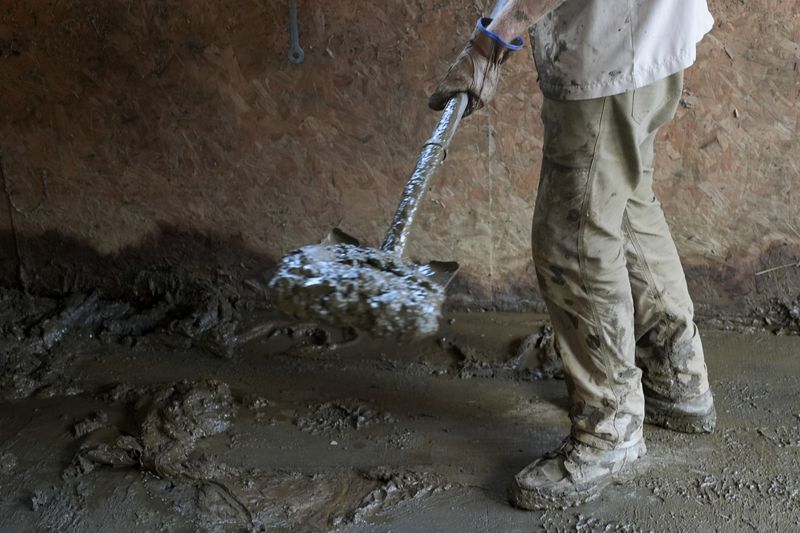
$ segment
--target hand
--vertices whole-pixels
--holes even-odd
[[[500,76],[500,65],[505,61],[512,51],[481,31],[480,27],[476,27],[467,44],[451,66],[443,79],[430,97],[429,102],[429,108],[436,110],[442,110],[450,98],[459,93],[464,92],[470,94],[469,103],[464,114],[466,116],[479,109],[489,102],[494,95]],[[479,24],[485,24],[487,19],[483,19]]]

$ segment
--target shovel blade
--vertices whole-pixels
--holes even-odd
[[[451,261],[432,261],[421,266],[423,273],[434,282],[443,287],[447,287],[459,270],[460,266],[457,262]],[[323,245],[345,244],[360,247],[361,245],[359,240],[339,228],[333,228],[328,234],[320,243]]]
[[[356,246],[360,246],[360,241],[339,228],[333,228],[321,242],[320,244],[326,245],[333,244],[344,244]]]
[[[460,266],[457,262],[449,261],[432,261],[427,264],[422,266],[426,275],[435,282],[443,287],[447,287],[459,270]]]

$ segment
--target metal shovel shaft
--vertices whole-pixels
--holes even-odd
[[[509,0],[497,0],[494,5],[489,16],[492,19],[496,18],[505,7]]]
[[[397,210],[388,232],[380,250],[394,254],[399,257],[403,254],[417,210],[428,187],[432,178],[437,172],[446,156],[446,151],[455,134],[468,103],[468,96],[465,92],[451,98],[446,105],[439,121],[432,135],[424,145],[420,154],[417,159],[415,168],[406,186]]]

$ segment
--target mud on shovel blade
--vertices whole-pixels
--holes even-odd
[[[457,272],[458,264],[454,262],[432,261],[424,266],[402,259],[416,213],[435,173],[440,168],[467,104],[468,95],[460,94],[449,100],[430,139],[424,144],[381,249],[361,247],[358,240],[339,229],[334,229],[322,243],[301,248],[283,258],[274,277],[269,284],[276,306],[286,313],[299,319],[318,321],[342,327],[354,327],[375,336],[393,337],[402,340],[411,340],[437,332],[446,286]]]

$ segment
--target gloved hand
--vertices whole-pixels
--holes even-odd
[[[483,107],[494,95],[500,76],[500,66],[512,52],[521,49],[523,41],[520,37],[507,44],[486,29],[492,19],[482,18],[478,23],[467,44],[450,67],[444,78],[429,98],[429,107],[434,110],[442,110],[449,99],[458,93],[465,92],[469,94],[469,103],[464,114],[466,116]]]

